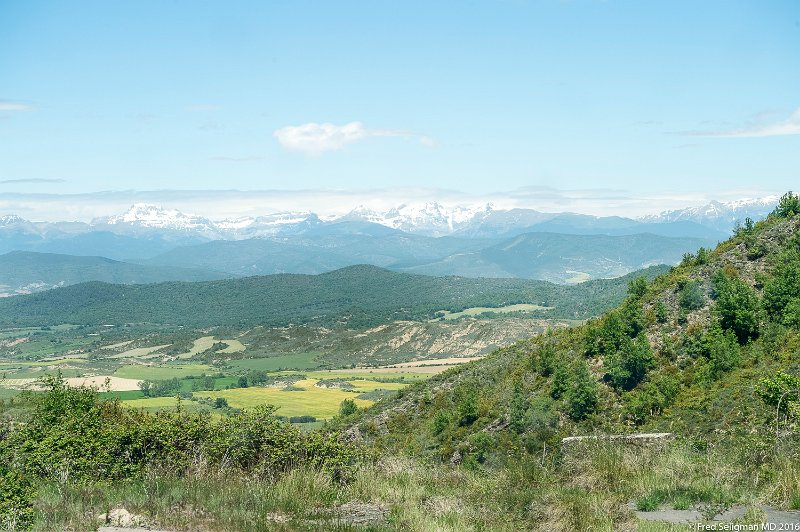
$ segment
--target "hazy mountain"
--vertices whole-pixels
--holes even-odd
[[[168,281],[199,281],[225,278],[230,275],[206,271],[184,268],[150,266],[121,262],[101,257],[76,256],[56,254],[14,251],[0,256],[0,296],[34,292],[56,287],[70,285],[90,281],[100,281],[125,284],[136,283],[148,283]]]
[[[297,237],[283,240],[254,239],[235,241],[217,241],[175,249],[146,261],[150,265],[191,267],[243,275],[264,275],[276,273],[319,273],[354,264],[369,264],[394,270],[435,275],[458,275],[468,277],[516,277],[547,280],[559,283],[577,282],[595,278],[619,276],[650,265],[678,263],[684,253],[696,250],[699,246],[714,246],[715,239],[677,238],[647,234],[619,236],[530,233],[506,239],[470,239],[450,237],[436,238],[410,234],[366,222],[342,222],[322,226]]]
[[[780,199],[778,195],[752,199],[744,199],[726,202],[712,201],[704,206],[667,211],[657,215],[642,217],[642,221],[652,223],[683,222],[687,221],[698,223],[724,232],[730,233],[736,222],[742,223],[748,217],[754,220],[762,219],[774,209]]]
[[[685,253],[693,251],[702,246],[709,247],[717,242],[712,239],[676,238],[647,234],[617,236],[601,235],[576,235],[549,233],[528,233],[516,236],[472,253],[464,253],[450,256],[440,261],[399,269],[405,271],[435,275],[447,275],[512,277],[540,279],[558,283],[573,283],[591,279],[617,277],[638,269],[657,264],[677,264]]]

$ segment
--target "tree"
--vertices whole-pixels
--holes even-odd
[[[704,342],[708,357],[711,364],[712,376],[715,380],[722,375],[738,366],[740,361],[740,348],[737,338],[733,332],[728,330],[723,330],[717,323],[709,329],[704,338]]]
[[[648,285],[647,280],[643,277],[637,277],[631,281],[628,286],[628,294],[632,297],[636,299],[641,299],[646,293]]]
[[[627,340],[620,349],[607,358],[605,366],[607,372],[604,377],[616,390],[631,390],[645,377],[647,373],[655,364],[651,347],[645,335],[641,334],[635,340]]]
[[[573,375],[572,384],[567,391],[565,396],[566,404],[566,412],[572,419],[578,421],[584,419],[593,413],[596,409],[598,401],[598,396],[597,383],[592,377],[585,362],[580,360],[573,366]]]
[[[788,218],[797,215],[800,211],[800,196],[796,195],[789,191],[781,197],[779,203],[773,212],[774,215],[783,218]]]
[[[228,408],[228,403],[225,397],[219,397],[215,399],[214,404],[214,408],[219,409]]]
[[[349,416],[353,414],[357,411],[357,407],[353,399],[344,399],[340,404],[339,412],[340,416],[345,417]]]
[[[569,388],[571,375],[568,367],[562,362],[557,364],[553,377],[553,381],[550,396],[556,400],[560,399],[567,390]]]
[[[760,307],[758,299],[754,291],[745,282],[729,273],[721,271],[714,278],[713,282],[716,298],[714,309],[722,328],[733,332],[741,345],[758,335],[758,316]]]

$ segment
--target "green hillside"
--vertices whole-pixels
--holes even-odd
[[[458,311],[473,307],[498,307],[511,304],[530,303],[553,308],[543,312],[545,317],[583,319],[597,314],[621,301],[631,276],[615,279],[590,281],[576,286],[562,286],[540,281],[516,279],[472,279],[456,277],[435,277],[398,273],[371,266],[355,266],[320,275],[285,274],[193,283],[180,282],[142,285],[120,285],[95,282],[76,285],[45,292],[0,300],[0,326],[38,326],[64,323],[95,324],[154,323],[203,327],[223,325],[244,326],[251,324],[278,326],[301,323],[331,324],[345,322],[354,327],[374,325],[396,320],[420,320],[433,318],[441,310]],[[642,275],[653,277],[665,269],[657,267],[642,271]]]

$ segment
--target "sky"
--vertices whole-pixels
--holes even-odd
[[[635,214],[715,199],[758,196],[796,190],[800,159],[800,1],[556,1],[267,1],[139,0],[135,2],[0,0],[0,211],[36,211],[35,203],[46,201],[51,217],[103,215],[141,198],[168,206],[207,207],[216,190],[225,213],[281,210],[306,205],[312,210],[344,210],[358,203],[435,200],[475,203],[490,200],[503,204],[607,214]]]

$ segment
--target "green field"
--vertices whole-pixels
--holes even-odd
[[[157,397],[155,398],[147,398],[128,400],[124,400],[120,403],[126,407],[130,408],[143,409],[148,411],[173,410],[178,406],[179,402],[176,397]],[[180,406],[182,410],[191,411],[199,411],[208,409],[195,402],[187,400],[180,400]]]
[[[409,383],[426,380],[433,374],[427,373],[404,371],[404,368],[377,368],[374,370],[363,369],[345,370],[332,370],[304,372],[308,378],[319,379],[356,379],[369,381],[375,379],[385,379],[390,380],[401,379]]]
[[[311,369],[319,367],[319,362],[315,360],[321,353],[311,352],[261,358],[232,360],[228,364],[235,369],[273,371],[288,370],[286,369],[298,370]]]
[[[209,374],[215,372],[215,369],[210,366],[202,364],[184,364],[182,365],[159,365],[155,366],[137,365],[129,365],[120,367],[114,374],[114,376],[127,378],[147,380],[166,380],[174,377],[179,379],[191,375],[198,376],[204,373]]]
[[[370,405],[374,402],[354,398],[356,394],[338,389],[330,389],[318,388],[313,385],[318,381],[313,378],[297,382],[294,386],[303,389],[298,391],[286,391],[280,388],[263,388],[259,387],[243,388],[210,392],[194,392],[195,397],[225,398],[230,406],[236,408],[251,408],[264,404],[271,404],[278,407],[278,414],[288,416],[312,415],[319,419],[330,419],[338,413],[340,403],[345,399],[353,399],[359,407],[365,407]],[[127,407],[130,402],[125,402]]]
[[[445,320],[454,320],[459,318],[476,316],[485,313],[495,313],[502,314],[514,312],[525,312],[549,310],[553,307],[548,307],[532,304],[515,304],[501,307],[472,307],[459,312],[452,312],[445,310],[440,311]]]

